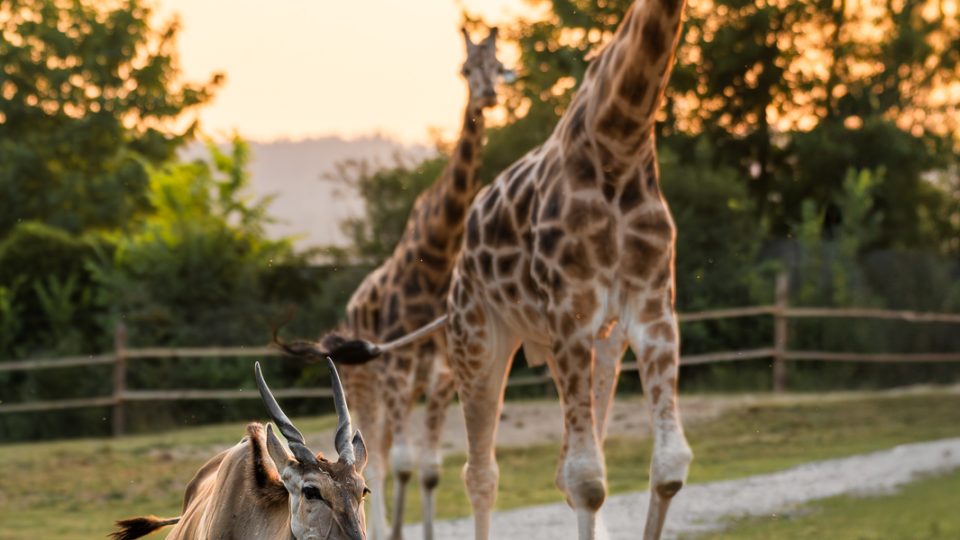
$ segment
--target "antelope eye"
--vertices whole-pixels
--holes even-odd
[[[370,489],[366,487],[364,487],[362,491],[362,497],[365,497],[371,493],[372,493]]]
[[[313,486],[306,486],[302,488],[302,493],[305,498],[309,500],[321,500],[322,502],[323,498],[320,491],[317,487]]]

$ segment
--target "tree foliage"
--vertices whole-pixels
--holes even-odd
[[[677,304],[681,311],[772,302],[773,275],[787,269],[793,276],[795,300],[806,304],[914,307],[948,311],[960,309],[957,287],[960,223],[957,158],[959,93],[960,24],[935,1],[890,3],[807,0],[788,2],[714,0],[688,4],[677,63],[657,125],[663,189],[678,225]],[[519,21],[502,32],[517,43],[520,52],[518,81],[506,90],[507,123],[489,129],[481,176],[487,181],[548,137],[570,101],[591,57],[610,39],[633,0],[539,0],[533,3],[546,15],[541,21]],[[799,345],[869,350],[882,344],[892,350],[951,350],[958,343],[937,330],[896,333],[874,326],[855,332],[830,324],[800,328]],[[684,325],[685,352],[769,346],[772,329],[766,321],[748,320]],[[740,388],[769,376],[767,365],[708,367],[685,379],[706,387]],[[394,191],[404,202],[380,200],[377,191],[361,192],[371,217],[391,208],[398,224],[417,192]],[[838,381],[893,381],[856,369],[835,375]],[[412,184],[411,166],[379,174],[398,186]],[[814,387],[823,383],[819,366],[807,381]],[[911,377],[942,373],[933,367],[911,372]]]
[[[87,265],[99,253],[109,253],[112,248],[109,242],[100,237],[89,235],[76,236],[41,223],[26,222],[20,224],[0,242],[0,287],[4,288],[6,308],[0,307],[3,316],[0,322],[1,331],[6,337],[0,340],[0,354],[15,356],[27,354],[73,354],[93,351],[102,345],[100,333],[95,320],[98,312],[93,296],[94,281]]]
[[[267,240],[263,230],[269,218],[265,215],[269,199],[255,200],[246,196],[248,148],[242,140],[234,139],[230,155],[208,143],[211,161],[173,162],[151,170],[149,199],[153,212],[129,232],[119,236],[115,253],[95,266],[101,290],[100,302],[118,317],[123,317],[131,328],[131,340],[140,343],[176,343],[197,345],[210,342],[210,335],[224,342],[242,343],[250,339],[248,331],[256,323],[268,329],[262,280],[273,268],[287,264],[296,257],[289,240]]]
[[[37,220],[72,232],[122,227],[148,209],[148,168],[165,162],[195,129],[195,123],[178,128],[184,113],[208,101],[223,78],[219,73],[203,84],[181,82],[175,48],[178,26],[176,19],[158,27],[151,26],[152,11],[147,2],[131,0],[103,4],[89,0],[1,0],[0,9],[0,151],[0,236],[22,220]]]
[[[702,138],[714,148],[713,163],[735,167],[750,192],[758,218],[768,221],[771,233],[783,237],[802,219],[803,202],[811,198],[818,206],[831,205],[841,192],[846,171],[885,168],[888,172],[878,189],[877,212],[883,216],[881,244],[923,245],[937,250],[945,234],[958,232],[946,214],[922,209],[943,207],[945,197],[923,181],[922,173],[955,163],[960,130],[957,120],[960,97],[953,88],[960,84],[960,25],[959,20],[936,1],[890,3],[805,0],[798,2],[749,2],[742,0],[713,0],[688,4],[677,61],[658,126],[662,146],[671,147],[681,160],[693,160]],[[565,108],[585,70],[586,63],[611,37],[632,1],[539,0],[548,15],[538,22],[521,21],[509,32],[521,46],[521,76],[506,101],[514,118],[537,117],[542,128],[524,127],[539,134],[550,129]],[[840,221],[835,206],[825,213],[828,228]],[[917,213],[931,215],[936,222],[917,225]]]

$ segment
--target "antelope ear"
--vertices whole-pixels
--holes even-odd
[[[367,452],[362,434],[359,430],[357,430],[352,441],[355,457],[354,467],[358,473],[362,472],[367,462],[368,458]]]
[[[267,448],[268,452],[278,471],[281,475],[292,459],[283,445],[272,429],[272,425],[268,424],[266,438]]]

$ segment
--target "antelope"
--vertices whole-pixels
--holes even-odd
[[[339,376],[332,360],[328,359],[338,426],[335,437],[337,461],[330,461],[308,449],[301,433],[283,412],[263,378],[259,363],[255,365],[256,380],[260,395],[272,420],[287,440],[289,453],[270,425],[249,424],[246,436],[235,446],[217,455],[200,468],[186,488],[181,516],[167,519],[152,516],[132,518],[117,522],[117,530],[111,535],[114,540],[130,540],[141,537],[169,525],[175,525],[166,540],[207,540],[228,538],[237,540],[366,540],[363,500],[369,492],[361,474],[368,458],[362,434],[354,430]]]

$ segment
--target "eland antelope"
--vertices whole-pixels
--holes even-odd
[[[138,517],[117,522],[117,529],[111,536],[116,540],[132,540],[169,525],[175,525],[166,540],[210,540],[214,539],[251,540],[362,540],[366,539],[363,500],[368,492],[361,474],[367,460],[367,452],[360,431],[354,431],[341,383],[333,362],[328,360],[338,424],[335,441],[338,460],[330,461],[308,449],[301,434],[281,409],[264,380],[258,362],[255,367],[256,380],[261,397],[274,423],[287,440],[290,452],[282,444],[270,425],[249,424],[246,436],[236,445],[211,459],[196,474],[185,490],[182,515],[176,518]]]

